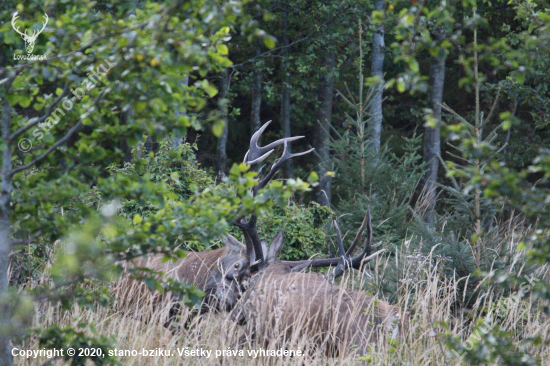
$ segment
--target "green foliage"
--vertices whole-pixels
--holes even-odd
[[[105,283],[120,273],[113,261],[159,252],[174,259],[184,255],[176,246],[201,250],[212,246],[238,216],[258,214],[260,234],[269,241],[278,229],[285,231],[284,259],[304,259],[321,252],[334,252],[324,226],[332,212],[313,204],[306,206],[288,203],[294,191],[307,192],[309,185],[298,179],[273,183],[254,198],[249,194],[257,178],[245,165],[234,165],[227,180],[216,187],[210,174],[196,162],[194,145],[173,146],[165,138],[185,136],[189,129],[213,131],[200,136],[201,159],[209,156],[216,144],[212,143],[223,127],[215,80],[221,69],[232,67],[229,160],[241,160],[249,136],[248,115],[251,68],[263,71],[262,117],[278,114],[283,76],[282,56],[291,75],[293,133],[309,136],[317,126],[318,84],[327,52],[336,52],[335,86],[364,86],[363,78],[355,79],[355,66],[369,63],[355,59],[358,20],[371,15],[365,38],[370,39],[374,25],[384,22],[386,42],[395,63],[385,63],[388,86],[384,103],[384,133],[410,136],[385,142],[399,146],[376,153],[370,149],[367,108],[370,99],[341,94],[335,100],[333,117],[334,211],[340,216],[344,232],[354,233],[370,205],[376,241],[382,239],[386,248],[407,238],[409,245],[448,259],[443,275],[476,275],[477,270],[511,272],[512,256],[504,223],[524,229],[516,219],[506,222],[502,213],[519,212],[528,229],[521,245],[533,265],[550,262],[549,207],[550,151],[537,149],[548,144],[550,16],[545,1],[420,2],[388,2],[384,12],[371,12],[372,4],[354,1],[296,1],[286,13],[289,29],[280,29],[280,4],[268,1],[241,3],[208,0],[117,2],[110,1],[50,2],[31,0],[23,4],[10,0],[0,3],[5,20],[0,26],[0,99],[6,102],[1,117],[10,119],[9,133],[21,132],[12,142],[2,138],[0,147],[16,169],[38,158],[36,165],[14,175],[12,192],[7,193],[14,252],[10,255],[13,285],[28,284],[34,290],[3,294],[0,313],[12,309],[11,321],[1,324],[0,334],[12,334],[19,343],[32,317],[32,299],[58,303],[66,309],[77,304],[91,308],[109,304],[110,297]],[[428,60],[445,53],[448,57],[445,92],[456,111],[445,131],[462,156],[447,158],[448,184],[443,184],[437,223],[426,226],[409,208],[423,169],[419,152],[420,138],[412,132],[423,114],[424,98],[407,99],[403,91],[427,91]],[[468,355],[470,362],[497,362],[498,357],[510,364],[529,364],[502,329],[495,327]],[[88,329],[53,328],[39,331],[41,347],[109,347],[110,339],[86,336]],[[34,53],[49,56],[45,62],[22,62],[13,58],[24,53],[22,38],[12,30],[9,17],[16,9],[21,14],[18,23],[22,29],[36,29],[43,12],[49,12],[51,21],[37,40]],[[479,132],[464,110],[472,110],[475,86],[490,91],[500,87],[504,96],[495,108],[493,122],[475,113],[488,133]],[[177,292],[190,307],[199,302],[202,293],[194,287],[172,281],[158,282],[152,272],[138,271],[134,274],[152,289]],[[62,108],[63,98],[70,98],[77,87],[86,94],[69,108]],[[39,119],[57,106],[65,112],[59,120]],[[533,289],[542,299],[550,298],[548,285],[542,282]],[[16,147],[21,138],[31,139],[33,146],[27,153]],[[255,58],[255,37],[270,50]],[[283,32],[294,42],[290,48],[277,48]],[[478,43],[469,41],[475,27],[483,30]],[[475,49],[482,73],[479,79],[474,75]],[[296,176],[305,176],[312,166],[295,167]],[[159,149],[145,150],[146,138],[160,144]],[[46,282],[35,285],[51,262]],[[89,81],[90,69],[101,74],[95,82]],[[292,147],[298,150],[311,140],[305,138]],[[66,140],[50,153],[53,144],[66,136]],[[509,139],[504,157],[497,154]],[[363,53],[368,55],[369,42],[362,43]],[[80,365],[84,359],[66,359]],[[517,113],[507,106],[516,104]],[[392,279],[393,290],[400,284]]]
[[[204,247],[229,229],[234,218],[254,213],[261,216],[269,213],[273,204],[284,205],[296,190],[307,190],[309,185],[299,180],[293,180],[284,185],[279,181],[272,182],[253,198],[251,188],[258,184],[257,173],[249,171],[249,165],[233,165],[227,180],[216,187],[207,188],[200,192],[196,191],[187,200],[172,191],[183,187],[178,184],[170,184],[160,176],[144,175],[136,179],[136,172],[131,169],[118,171],[101,183],[100,195],[106,202],[84,224],[74,228],[69,236],[63,239],[56,248],[49,273],[52,283],[42,285],[33,291],[36,296],[61,305],[69,310],[75,303],[91,307],[109,304],[109,295],[102,283],[119,275],[120,268],[113,265],[113,258],[125,260],[151,253],[165,253],[167,259],[185,256],[182,250],[174,250],[173,238]],[[144,281],[150,289],[181,294],[180,298],[189,306],[197,306],[204,294],[193,286],[172,280],[163,281],[156,278],[156,272],[141,269],[133,272],[134,277]],[[41,332],[41,342],[49,346],[70,345],[105,348],[105,338],[84,338],[83,333],[71,328],[61,329],[53,327]],[[121,205],[116,199],[108,200],[115,191],[120,200],[128,201],[130,196],[138,202],[147,202],[151,208],[147,215],[134,214],[132,219],[123,212],[119,214]],[[151,154],[151,162],[168,162],[161,155],[171,156],[170,151],[185,151],[188,147],[162,148],[157,159]],[[85,361],[73,356],[70,361],[77,365]],[[159,169],[169,176],[174,173]]]
[[[422,174],[421,157],[418,153],[421,137],[416,135],[402,140],[403,156],[397,156],[385,146],[377,153],[369,142],[370,129],[369,122],[372,116],[368,115],[367,108],[372,99],[372,88],[364,100],[360,94],[358,102],[351,95],[348,99],[341,94],[352,111],[352,115],[347,115],[343,134],[335,129],[335,137],[329,145],[332,152],[332,160],[335,167],[334,192],[335,200],[334,204],[335,210],[343,224],[343,231],[356,232],[362,221],[367,208],[371,208],[376,238],[392,244],[405,238],[408,223],[409,205]]]
[[[332,213],[327,207],[319,205],[315,203],[311,203],[308,207],[303,207],[295,204],[291,204],[284,207],[275,207],[272,211],[260,217],[258,224],[260,236],[269,241],[274,237],[277,231],[284,230],[284,245],[278,257],[284,260],[297,260],[308,259],[321,253],[326,251],[328,238],[324,229],[324,226],[331,217]]]
[[[96,365],[116,365],[118,363],[115,357],[109,355],[108,350],[113,348],[113,339],[102,335],[95,337],[91,337],[85,334],[87,329],[97,336],[97,332],[91,324],[80,323],[77,329],[70,327],[61,328],[57,326],[53,326],[45,330],[35,330],[38,336],[39,345],[49,350],[55,349],[64,351],[62,359],[69,362],[73,366],[82,366],[87,365],[90,360]],[[66,351],[70,348],[76,352],[70,356]],[[81,349],[84,350],[81,355]]]
[[[200,128],[219,121],[218,109],[203,111],[208,100],[216,94],[215,86],[208,81],[208,75],[230,64],[227,54],[228,33],[240,14],[240,3],[220,4],[215,1],[189,1],[185,5],[155,1],[118,5],[114,3],[98,4],[92,1],[84,1],[77,4],[45,4],[39,1],[31,1],[21,4],[6,0],[0,6],[6,15],[17,9],[20,14],[18,25],[23,29],[30,27],[45,11],[51,15],[54,6],[56,16],[51,16],[47,27],[37,40],[34,54],[48,54],[48,62],[27,62],[14,60],[13,54],[23,53],[21,36],[14,32],[8,20],[0,28],[2,59],[7,61],[0,68],[1,79],[14,78],[12,83],[4,83],[0,88],[0,98],[7,100],[11,107],[11,133],[19,129],[21,133],[9,147],[13,152],[12,163],[15,169],[40,157],[36,166],[14,175],[12,199],[12,236],[30,243],[16,247],[14,282],[22,282],[36,277],[52,250],[54,242],[67,234],[72,225],[86,219],[97,207],[87,207],[89,202],[74,200],[94,186],[94,193],[107,197],[117,197],[117,187],[100,187],[104,182],[108,186],[114,181],[104,178],[109,175],[109,167],[115,169],[126,153],[146,136],[160,140],[171,132],[184,133],[188,127]],[[16,143],[23,138],[31,140],[33,147],[27,152],[19,151]],[[66,143],[48,153],[54,143],[64,137],[69,138]],[[195,82],[187,86],[183,85],[184,76],[191,76]],[[58,108],[57,118],[47,118],[50,110]],[[91,78],[90,70],[100,75]],[[152,186],[144,184],[139,189],[147,189]],[[243,26],[243,32],[249,32],[248,26]],[[79,97],[71,101],[71,97],[76,93]],[[73,127],[77,133],[69,135]]]
[[[501,124],[484,137],[483,130],[492,113],[485,119],[477,102],[474,115],[475,123],[471,123],[446,106],[445,107],[459,122],[449,128],[461,143],[456,147],[461,153],[464,164],[448,163],[447,176],[452,179],[454,188],[444,187],[454,198],[454,204],[462,208],[463,226],[462,232],[472,252],[478,274],[485,274],[502,289],[506,290],[516,286],[521,275],[525,275],[531,268],[523,263],[521,268],[517,268],[517,259],[509,259],[515,250],[529,248],[525,256],[531,264],[541,264],[550,260],[550,247],[548,243],[548,187],[549,173],[547,152],[543,151],[530,168],[514,171],[507,166],[505,161],[499,154],[506,145],[500,147],[495,143],[497,132],[501,128],[506,131],[510,129],[514,111],[501,113]],[[529,356],[528,347],[539,347],[542,338],[532,335],[524,335],[519,346],[512,341],[513,335],[498,324],[493,324],[490,320],[486,329],[481,328],[481,322],[474,333],[477,338],[472,342],[472,347],[465,348],[455,339],[449,339],[448,346],[466,357],[468,363],[500,363],[510,365],[535,365],[540,362]],[[502,256],[501,243],[503,235],[491,235],[491,231],[498,225],[498,216],[504,213],[506,208],[525,219],[527,224],[521,237],[524,241],[516,249],[510,245],[510,254]],[[543,299],[548,299],[548,285],[543,281],[536,281],[529,289]],[[477,62],[474,65],[476,100],[479,101],[480,82],[477,76]],[[535,184],[529,183],[528,172],[541,174]],[[482,262],[482,254],[488,251],[493,253]],[[459,176],[464,182],[461,187],[454,178]],[[497,208],[502,212],[498,215]]]
[[[203,171],[195,178],[192,169],[180,181],[176,163],[169,167],[170,156],[138,158],[132,167],[119,167],[120,161],[147,136],[158,141],[174,132],[184,135],[188,127],[219,126],[220,114],[217,109],[203,109],[218,92],[208,75],[230,65],[226,41],[241,12],[240,2],[222,3],[212,1],[113,3],[82,1],[77,4],[4,1],[0,8],[7,15],[16,9],[21,13],[17,23],[23,30],[30,28],[44,11],[51,16],[48,25],[37,41],[34,54],[47,54],[47,62],[18,61],[12,56],[23,54],[21,37],[14,32],[9,21],[3,22],[0,31],[2,42],[0,75],[3,122],[15,137],[3,146],[3,172],[7,158],[16,170],[12,190],[6,193],[11,210],[12,234],[23,242],[18,258],[25,268],[14,280],[22,282],[37,274],[53,257],[49,278],[31,294],[37,298],[70,307],[77,303],[88,306],[106,305],[110,299],[102,283],[117,274],[112,264],[114,258],[138,256],[148,252],[168,252],[176,237],[205,245],[225,231],[236,215],[269,209],[274,201],[285,201],[301,183],[288,190],[280,185],[272,185],[263,191],[258,201],[241,192],[255,184],[254,175],[243,166],[234,168],[231,180],[214,192],[195,192],[211,183]],[[86,337],[80,330],[51,328],[42,332],[41,344],[49,347],[96,346],[105,349],[103,337]],[[202,293],[178,283],[160,284],[161,289],[181,292],[187,304],[197,304]],[[116,214],[124,201],[130,206],[132,201],[150,210],[142,216],[136,213],[130,219]],[[16,325],[2,330],[2,336],[25,332],[25,323],[17,321],[17,311],[3,322]],[[190,149],[183,146],[178,155],[193,165]],[[16,146],[21,139],[26,139],[34,145],[26,152]],[[84,364],[87,357],[66,357],[74,364]],[[182,83],[185,76],[193,81],[188,85]],[[245,21],[241,31],[251,31]],[[100,364],[108,359],[92,359]]]
[[[472,335],[470,337],[467,342],[463,344],[459,339],[452,337],[448,337],[446,344],[453,352],[454,356],[460,357],[465,362],[470,365],[491,364],[496,364],[514,366],[533,366],[540,365],[540,360],[536,360],[530,355],[528,347],[532,339],[528,339],[518,346],[512,340],[512,334],[499,325],[495,323],[490,319],[478,319]],[[540,337],[532,344],[536,346],[540,344]]]
[[[174,194],[173,198],[181,201],[185,201],[205,190],[215,188],[214,181],[207,171],[201,168],[197,161],[194,154],[196,146],[185,143],[174,146],[169,138],[159,143],[158,151],[146,151],[144,143],[140,143],[132,150],[136,158],[120,167],[113,165],[108,169],[111,177],[118,176],[117,180],[121,183],[129,184],[132,191],[120,204],[119,213],[127,219],[136,221],[146,216],[153,214],[163,206],[164,190]],[[110,199],[120,198],[120,194],[116,197],[113,191],[107,191],[106,201],[98,187],[93,189],[83,194],[79,200],[89,206],[98,208]],[[138,193],[148,191],[154,192],[151,197],[141,196]],[[156,204],[159,199],[161,205]],[[159,185],[162,189],[158,190]]]
[[[499,215],[499,202],[481,196],[480,187],[462,184],[462,178],[475,171],[483,172],[492,158],[502,158],[502,147],[496,146],[499,130],[504,123],[486,133],[487,126],[491,115],[485,120],[483,112],[475,111],[473,121],[469,121],[443,103],[443,107],[448,113],[447,122],[443,129],[450,141],[460,141],[459,145],[448,144],[454,151],[447,154],[455,161],[450,160],[442,164],[446,171],[446,176],[450,179],[451,185],[439,184],[441,190],[440,203],[446,208],[445,213],[438,216],[434,224],[425,224],[420,214],[415,213],[415,220],[411,230],[425,253],[432,253],[446,257],[449,261],[445,269],[448,275],[455,273],[462,277],[471,275],[477,270],[485,271],[507,269],[514,264],[514,249],[505,243],[507,234],[503,228],[517,225],[517,220],[511,219],[504,223],[503,215]]]

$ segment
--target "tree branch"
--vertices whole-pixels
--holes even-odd
[[[31,122],[25,126],[20,128],[10,135],[9,139],[12,141],[25,132],[31,128],[44,121],[50,116],[53,111],[55,107],[68,93],[68,83],[65,83],[63,91],[50,105],[47,112],[41,117],[35,120]]]
[[[96,98],[93,104],[85,115],[81,116],[76,124],[59,140],[42,154],[27,164],[23,165],[11,170],[9,173],[10,178],[17,173],[27,169],[35,165],[46,158],[48,155],[58,147],[68,141],[69,138],[79,129],[82,124],[82,118],[86,117],[92,112],[93,108],[97,106],[97,104],[101,98],[109,89],[104,89]]]
[[[228,67],[229,68],[234,69],[242,66],[249,63],[258,58],[262,58],[268,56],[274,56],[269,54],[283,49],[289,48],[310,38],[321,30],[324,26],[328,24],[338,17],[341,14],[349,9],[352,5],[348,5],[348,6],[336,14],[331,18],[323,23],[314,31],[310,34],[306,36],[287,45],[278,47],[260,54],[238,64],[233,65]]]
[[[16,239],[11,241],[12,245],[18,245],[27,244],[33,241],[39,237],[42,233],[42,232],[40,229],[38,232],[29,238],[27,239]]]

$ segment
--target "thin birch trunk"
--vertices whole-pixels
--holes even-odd
[[[334,52],[330,52],[324,56],[325,69],[320,77],[319,88],[319,97],[320,105],[318,111],[318,121],[319,125],[314,129],[314,146],[316,150],[317,160],[317,170],[319,177],[319,184],[315,193],[315,201],[320,204],[325,206],[329,206],[331,201],[331,178],[327,174],[330,169],[330,156],[328,147],[328,143],[331,124],[332,106],[334,91],[334,73],[336,58]]]
[[[441,137],[439,124],[441,120],[441,105],[443,97],[446,59],[446,55],[444,54],[433,58],[430,68],[430,102],[434,113],[434,117],[438,122],[434,128],[430,127],[426,127],[424,139],[424,160],[427,164],[427,171],[424,180],[424,197],[426,205],[426,209],[424,217],[425,222],[432,224],[435,220],[436,194],[436,186],[439,164],[439,160],[438,156],[441,152]]]
[[[223,111],[224,127],[221,135],[218,140],[216,155],[216,182],[219,184],[226,175],[227,155],[226,149],[228,134],[228,127],[227,106],[225,102],[223,102]],[[229,86],[229,74],[226,68],[222,72],[220,91],[220,98],[223,99],[226,97]]]
[[[288,28],[288,14],[286,10],[281,13],[281,28],[283,32],[281,46],[283,47],[282,76],[281,99],[281,110],[280,115],[283,132],[284,137],[291,137],[291,93],[289,61],[289,51],[288,47],[289,43],[289,38],[287,30]],[[283,174],[285,179],[293,178],[294,174],[293,165],[293,160],[288,160],[283,167]],[[292,149],[289,144],[286,149]]]
[[[260,115],[261,111],[262,91],[262,71],[260,66],[256,64],[255,68],[256,67],[253,78],[252,98],[251,117],[251,126],[252,134],[256,132],[261,126],[261,122]],[[257,56],[261,54],[261,48],[259,44],[260,43],[256,43],[255,52]]]
[[[385,47],[384,40],[384,23],[379,23],[373,35],[373,44],[371,70],[371,76],[378,78],[373,99],[370,105],[370,113],[372,117],[369,123],[371,128],[370,143],[376,152],[380,151],[381,139],[381,134],[383,115],[383,110],[382,106],[383,100],[384,76],[383,74],[384,58],[384,51]],[[382,12],[384,11],[384,0],[375,0],[375,10]]]
[[[5,97],[1,99],[2,105],[1,127],[0,125],[2,138],[7,145],[2,152],[1,182],[0,201],[0,300],[7,294],[9,283],[8,279],[9,257],[12,250],[12,243],[9,236],[10,230],[11,201],[12,185],[12,148],[10,140],[11,106]],[[9,336],[0,334],[0,366],[11,366],[13,363]],[[0,329],[8,329],[11,319],[11,312],[9,308],[3,308],[0,303]],[[6,94],[9,87],[5,86]]]

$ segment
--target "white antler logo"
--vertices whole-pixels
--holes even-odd
[[[29,36],[26,32],[19,32],[19,26],[16,27],[16,20],[19,16],[17,10],[12,17],[12,26],[15,31],[21,35],[25,43],[25,47],[28,54],[32,53],[36,40],[38,36],[45,28],[48,22],[48,16],[45,12],[45,21],[42,28],[38,31],[33,29],[33,34]]]

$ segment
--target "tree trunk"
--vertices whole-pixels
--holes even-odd
[[[131,162],[132,158],[133,158],[131,150],[132,150],[128,143],[127,138],[123,137],[118,141],[118,146],[123,153],[123,162]],[[128,105],[119,112],[119,121],[120,125],[127,125],[128,120],[130,117],[132,109],[130,105]]]
[[[174,134],[173,143],[173,147],[177,147],[183,144],[184,138],[184,134],[182,133],[178,130],[176,130]],[[182,89],[189,85],[189,75],[188,77],[187,75],[183,77],[182,84]],[[176,111],[176,116],[181,116],[185,115],[186,112],[184,108],[182,110]]]
[[[252,101],[251,114],[251,126],[252,134],[254,134],[261,126],[260,111],[261,113],[262,87],[262,71],[260,65],[256,64],[253,79]],[[256,43],[255,52],[257,56],[261,54],[261,48],[259,43]]]
[[[320,204],[326,206],[330,206],[331,196],[331,178],[326,174],[330,169],[330,158],[328,144],[331,123],[332,105],[334,93],[334,83],[335,53],[330,51],[324,58],[324,65],[325,69],[320,76],[319,87],[319,97],[320,105],[318,111],[318,126],[314,130],[314,146],[316,150],[317,162],[317,170],[319,177],[319,184],[316,188],[315,197],[315,201]]]
[[[384,53],[385,44],[384,43],[384,27],[383,23],[379,23],[373,35],[373,44],[371,70],[371,77],[378,77],[378,81],[375,87],[375,92],[374,97],[370,106],[370,113],[372,118],[369,122],[371,129],[370,143],[377,153],[380,149],[383,114],[382,104],[383,102],[384,74],[383,76]],[[375,10],[382,12],[384,11],[384,0],[375,0]]]
[[[441,105],[443,97],[445,72],[446,54],[433,58],[430,68],[430,101],[434,113],[434,117],[437,121],[437,125],[435,128],[427,127],[425,132],[424,141],[424,160],[427,164],[427,171],[424,180],[424,190],[423,194],[426,206],[424,217],[425,223],[431,223],[435,222],[436,190],[436,185],[438,173],[439,161],[438,155],[441,153],[441,136],[440,132],[441,110]]]
[[[281,101],[281,108],[280,115],[284,138],[291,137],[291,128],[290,124],[291,108],[291,85],[290,72],[288,63],[289,53],[288,44],[289,46],[288,25],[288,14],[285,6],[284,11],[281,12],[281,28],[283,32],[281,45],[283,47],[282,74]],[[294,174],[293,167],[293,162],[292,159],[286,162],[283,166],[283,174],[285,179],[293,178]],[[291,153],[291,146],[288,144],[287,148]]]
[[[10,134],[11,112],[11,108],[6,98],[3,96],[2,101],[1,132],[2,138],[7,145],[2,153],[2,157],[0,202],[0,300],[6,296],[9,284],[8,279],[9,256],[12,249],[12,244],[9,237],[10,227],[10,209],[12,186],[12,178],[10,174],[12,167],[12,147],[9,138]],[[0,366],[7,366],[13,364],[13,359],[11,353],[10,339],[8,335],[4,335],[0,334]],[[0,329],[8,329],[8,326],[11,321],[11,309],[5,307],[0,302]],[[9,88],[5,88],[6,93]]]
[[[228,131],[227,102],[223,100],[226,97],[229,85],[229,74],[226,68],[222,72],[220,91],[220,97],[222,105],[222,110],[224,122],[224,127],[221,135],[218,140],[216,155],[216,182],[220,183],[225,176],[227,162],[226,145],[227,145]]]

